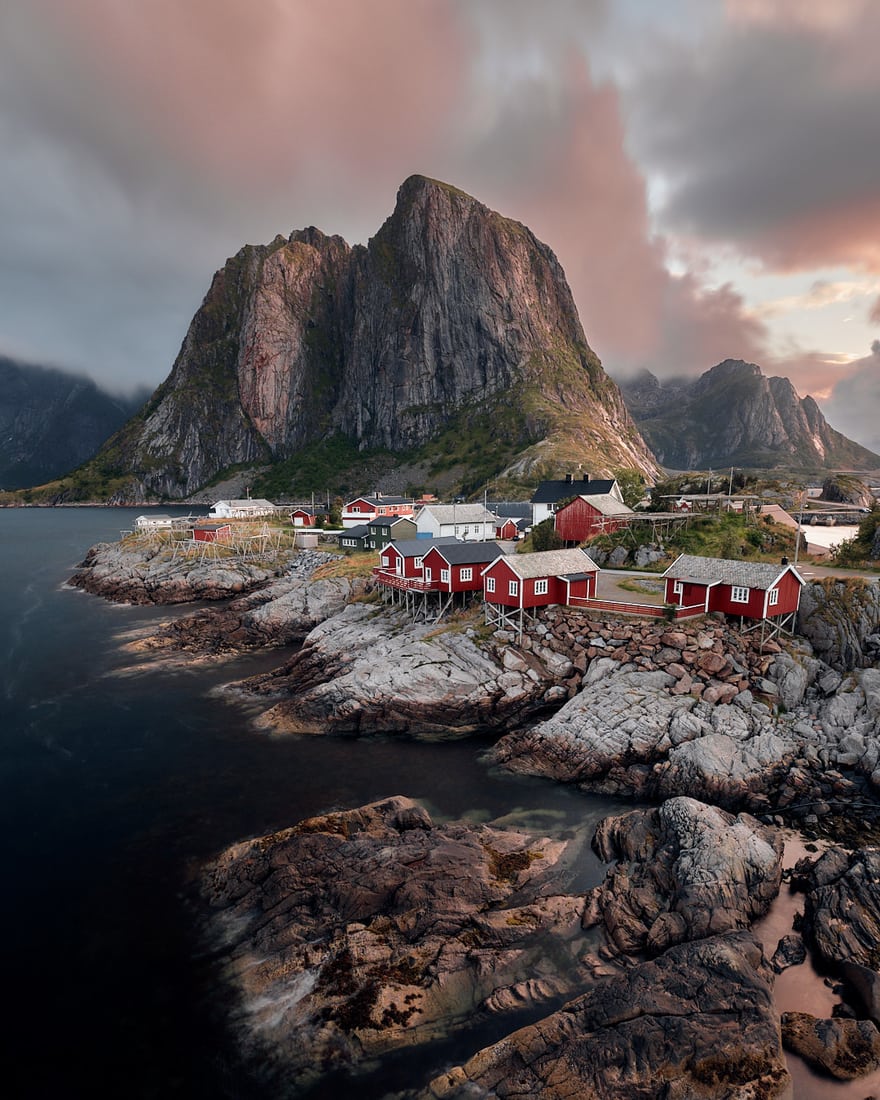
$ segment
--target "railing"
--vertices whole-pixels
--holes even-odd
[[[670,614],[668,606],[659,606],[655,604],[642,604],[633,602],[604,600],[586,597],[573,597],[569,601],[570,606],[582,607],[585,609],[633,615],[638,617],[663,618]],[[706,613],[704,603],[673,608],[672,619],[683,619]]]
[[[424,592],[436,591],[433,585],[421,579],[401,576],[396,573],[374,566],[372,573],[377,583],[400,590]]]

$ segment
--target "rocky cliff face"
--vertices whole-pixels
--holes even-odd
[[[124,423],[136,406],[133,401],[115,398],[99,389],[90,379],[58,370],[23,364],[0,356],[0,489],[14,489],[47,481],[66,472],[92,456],[106,439]]]
[[[312,227],[260,247],[246,246],[217,273],[185,339],[171,374],[145,409],[102,452],[94,469],[111,478],[123,470],[133,475],[116,493],[117,500],[151,494],[184,497],[231,464],[281,460],[330,435],[347,437],[363,449],[383,447],[394,453],[412,452],[451,428],[484,433],[506,444],[520,472],[537,463],[582,461],[598,474],[622,465],[653,473],[656,464],[627,413],[619,392],[586,342],[564,274],[552,251],[519,223],[502,217],[455,188],[415,175],[402,184],[394,212],[367,246],[353,247]]]
[[[695,380],[678,379],[662,383],[648,372],[620,385],[631,413],[662,464],[673,469],[699,469],[729,465],[762,467],[801,466],[818,469],[840,467],[874,469],[880,465],[880,457],[830,427],[812,397],[800,398],[788,378],[766,377],[758,366],[737,360],[725,360]]]

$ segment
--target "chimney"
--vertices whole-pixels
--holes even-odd
[[[568,472],[565,476],[565,483],[567,484],[571,484],[573,479],[572,478],[572,474]]]
[[[590,481],[590,477],[589,473],[584,473],[582,479],[584,483],[589,483]]]

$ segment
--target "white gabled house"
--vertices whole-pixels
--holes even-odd
[[[422,508],[416,517],[417,538],[438,538],[451,536],[463,541],[487,541],[495,539],[497,517],[481,504],[429,504]]]
[[[563,480],[550,480],[541,482],[531,498],[533,526],[554,515],[558,509],[559,503],[577,497],[586,498],[609,495],[622,504],[623,496],[616,479],[592,479],[587,473],[576,479],[569,473]]]
[[[135,528],[139,531],[171,530],[173,523],[172,517],[166,514],[144,514],[135,518]]]
[[[274,514],[275,506],[268,500],[256,498],[246,498],[244,499],[220,500],[211,506],[210,515],[214,518],[224,518],[247,519]]]

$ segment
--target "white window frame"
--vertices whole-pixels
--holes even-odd
[[[414,567],[417,569],[423,569],[423,557],[416,557],[414,561]]]
[[[428,568],[424,568],[424,578],[426,582],[430,583],[432,580],[432,571],[430,567],[426,567]]]
[[[450,579],[450,570],[447,568],[442,568],[440,576],[441,583],[449,583]]]
[[[683,595],[683,582],[680,580],[675,580],[673,584],[673,594],[679,596]]]
[[[548,589],[549,587],[547,578],[535,579],[534,594],[537,595],[543,595],[548,593]]]
[[[488,593],[495,593],[495,578],[491,576],[487,576],[485,582],[485,588]]]
[[[462,567],[460,570],[459,578],[461,582],[470,581],[473,579],[473,571],[472,567]]]
[[[737,603],[748,604],[750,597],[750,588],[743,586],[731,586],[731,602]]]
[[[778,588],[773,588],[769,591],[768,602],[768,606],[775,606],[778,604],[779,596],[779,592]]]
[[[391,556],[387,554],[382,554],[382,564],[383,568],[389,568],[391,564]]]
[[[518,596],[519,590],[519,582],[515,580],[510,580],[508,586],[508,595],[512,597]]]

